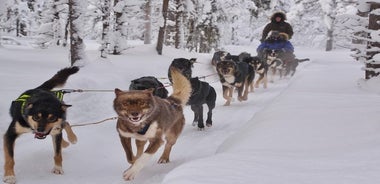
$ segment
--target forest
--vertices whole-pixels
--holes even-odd
[[[65,47],[70,43],[71,59],[73,63],[80,58],[83,39],[97,40],[101,45],[99,56],[105,58],[110,54],[120,54],[129,47],[128,40],[140,40],[147,44],[155,43],[158,54],[162,54],[162,47],[167,46],[202,53],[209,53],[220,49],[225,45],[247,45],[260,38],[263,27],[268,23],[271,15],[275,12],[280,11],[286,13],[288,22],[292,25],[295,33],[291,41],[294,45],[324,48],[331,50],[335,48],[351,48],[352,34],[358,30],[353,29],[353,25],[358,26],[361,20],[357,18],[358,0],[225,0],[221,1],[209,0],[85,0],[4,0],[0,6],[0,34],[32,38],[37,46],[44,49],[53,45]]]

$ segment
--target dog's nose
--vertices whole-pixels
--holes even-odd
[[[132,112],[131,115],[136,117],[137,116],[140,114],[137,112]]]
[[[40,126],[38,127],[37,128],[37,132],[44,132],[45,131],[45,127],[41,126]]]

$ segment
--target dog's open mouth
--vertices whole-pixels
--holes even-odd
[[[48,134],[43,133],[35,132],[35,138],[40,139],[45,139],[47,135]]]
[[[139,116],[132,116],[134,117],[129,117],[129,120],[132,122],[137,122],[141,120],[143,118]]]
[[[36,132],[38,131],[32,132],[36,135],[34,137],[38,139],[44,139],[48,136],[46,135],[49,135],[51,130],[50,129],[47,133],[45,132]]]

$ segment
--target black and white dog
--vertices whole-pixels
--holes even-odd
[[[236,86],[238,93],[238,101],[246,101],[248,98],[248,86],[253,82],[255,74],[253,67],[244,62],[236,62],[232,60],[225,60],[217,63],[216,69],[219,76],[220,81],[222,85],[224,99],[226,99],[225,106],[229,106],[232,100],[233,92]]]

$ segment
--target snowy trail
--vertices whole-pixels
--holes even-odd
[[[164,180],[164,184],[179,183],[183,184],[192,183],[246,183],[246,181],[271,184],[282,183],[321,183],[330,184],[343,183],[347,184],[366,183],[376,183],[380,182],[377,172],[380,164],[380,137],[378,133],[380,127],[376,119],[380,102],[380,96],[365,93],[356,86],[356,82],[363,73],[358,65],[346,61],[347,58],[335,58],[330,54],[323,54],[331,60],[319,59],[314,59],[310,64],[297,74],[295,78],[278,98],[266,108],[259,112],[246,124],[239,129],[237,134],[230,136],[219,148],[214,156],[186,163],[168,175]],[[208,167],[219,168],[218,170],[205,173],[195,171]],[[347,112],[355,112],[358,116],[349,116]]]

